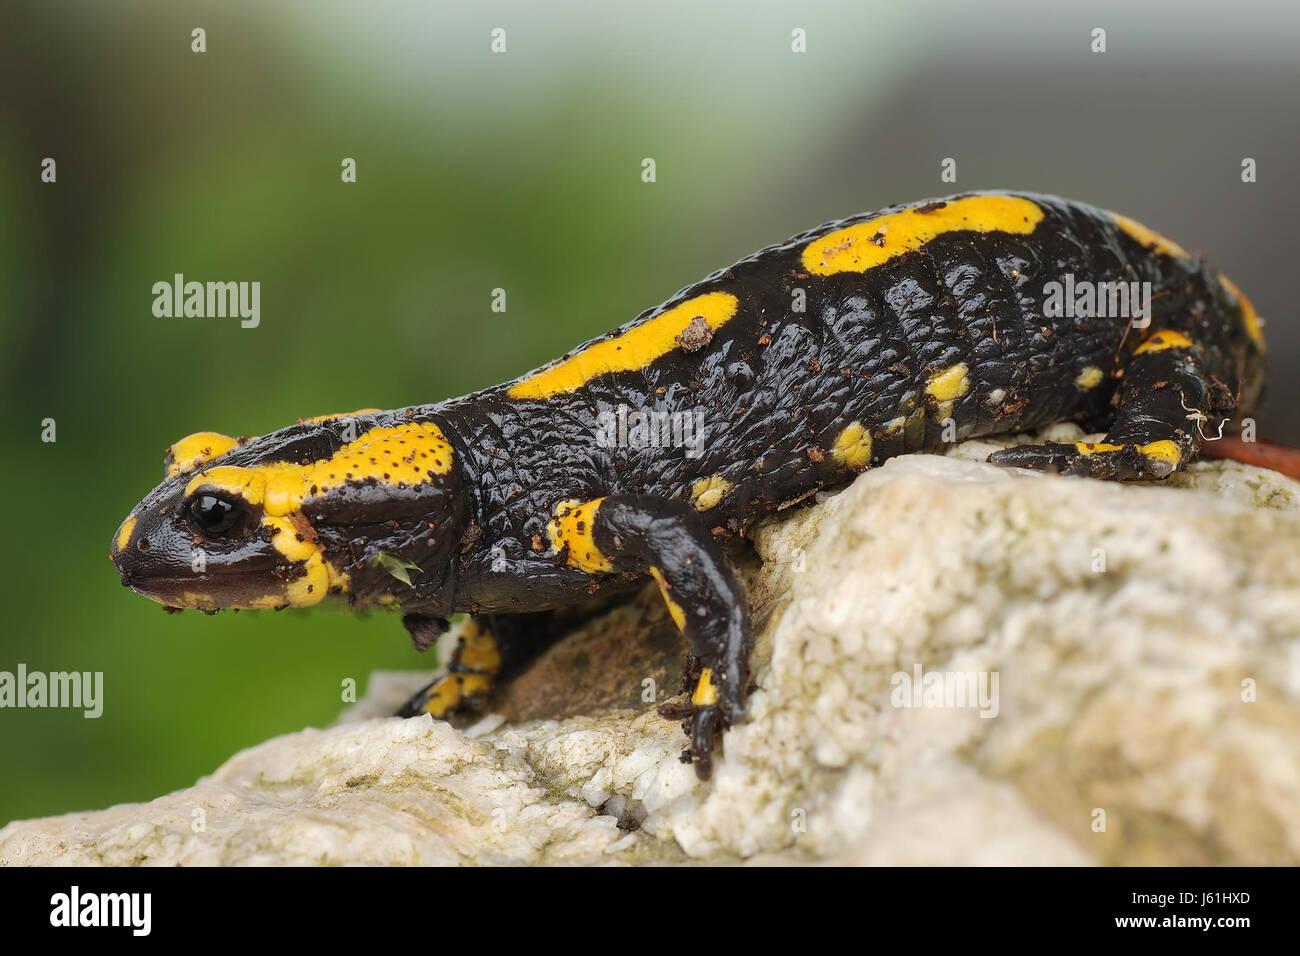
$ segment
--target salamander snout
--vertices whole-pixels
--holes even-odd
[[[311,546],[309,525],[266,516],[260,506],[231,491],[204,487],[188,490],[177,481],[168,481],[138,505],[120,525],[111,543],[109,556],[124,585],[166,607],[212,609],[248,607],[278,607],[315,602],[324,596],[329,581],[320,556]]]

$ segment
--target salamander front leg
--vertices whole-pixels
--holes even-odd
[[[1053,443],[1012,447],[992,453],[987,460],[1000,465],[1105,479],[1130,480],[1166,478],[1195,458],[1205,434],[1214,431],[1223,412],[1229,412],[1236,406],[1232,396],[1214,394],[1197,345],[1181,333],[1168,330],[1156,333],[1136,350],[1127,368],[1117,396],[1117,411],[1111,428],[1102,442]]]
[[[689,642],[692,658],[687,667],[687,679],[692,687],[686,726],[690,744],[682,759],[694,763],[700,779],[710,778],[715,735],[742,717],[742,700],[748,676],[748,652],[752,642],[747,595],[723,553],[696,512],[683,502],[650,496],[617,495],[586,502],[561,503],[548,529],[558,553],[570,565],[592,573],[630,572],[649,575],[656,581],[672,617]]]
[[[462,625],[457,645],[445,669],[406,702],[396,716],[411,717],[426,713],[441,719],[460,709],[480,705],[497,682],[510,676],[553,643],[563,631],[552,626],[553,612],[546,611],[529,614],[473,616]],[[446,628],[446,622],[411,614],[402,619],[418,650],[425,650]]]
[[[440,719],[463,707],[479,703],[489,691],[501,665],[501,657],[494,634],[477,618],[470,618],[461,628],[458,643],[445,670],[414,694],[395,715],[411,718],[426,713]],[[425,620],[416,615],[408,615],[403,619],[418,650],[424,650],[431,642]]]

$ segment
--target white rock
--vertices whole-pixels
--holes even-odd
[[[511,721],[489,713],[465,732],[428,719],[384,718],[427,674],[373,675],[368,696],[331,728],[286,735],[241,753],[193,787],[150,802],[11,824],[0,831],[0,862],[11,864],[632,864],[650,862],[801,862],[1010,864],[1300,863],[1300,486],[1271,472],[1222,462],[1202,462],[1162,487],[1119,485],[1008,472],[981,462],[994,443],[969,442],[943,455],[897,458],[812,507],[765,522],[752,537],[764,565],[749,569],[757,619],[766,621],[756,643],[749,721],[730,730],[712,784],[701,785],[678,759],[685,738],[652,709],[601,708],[585,716]],[[984,707],[900,706],[918,665],[924,674],[983,675],[997,695]],[[1052,434],[1071,441],[1078,432],[1058,426]],[[611,685],[642,679],[612,672]]]

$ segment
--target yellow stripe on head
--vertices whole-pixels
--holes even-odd
[[[331,588],[346,589],[351,577],[328,563],[311,523],[303,515],[303,503],[351,482],[371,481],[401,488],[415,488],[450,472],[453,449],[435,423],[413,422],[393,427],[373,428],[340,448],[331,457],[308,463],[276,462],[246,466],[218,465],[193,476],[185,488],[187,497],[205,488],[220,491],[261,509],[261,526],[275,550],[288,562],[301,568],[301,574],[286,583],[283,593],[270,593],[248,602],[247,607],[308,606],[319,602]]]
[[[115,538],[115,543],[113,549],[115,553],[123,550],[129,541],[132,533],[138,522],[138,517],[132,512],[123,522],[120,526]]]
[[[399,487],[413,487],[430,481],[433,476],[448,474],[452,464],[452,447],[436,424],[428,422],[376,428],[363,433],[357,440],[344,446],[312,473],[311,480],[323,492],[347,483],[372,479],[379,483]]]
[[[641,370],[679,346],[685,347],[679,339],[696,318],[701,318],[710,330],[715,331],[736,315],[740,301],[733,294],[722,292],[711,292],[691,299],[631,327],[616,336],[595,342],[573,355],[516,383],[508,391],[510,398],[541,399],[576,390],[600,375]]]
[[[393,427],[380,427],[366,431],[354,441],[344,445],[328,459],[321,459],[307,465],[285,462],[246,466],[216,466],[197,475],[187,484],[186,495],[192,494],[200,487],[211,487],[237,495],[252,505],[261,505],[267,514],[285,516],[299,510],[303,501],[351,482],[373,481],[395,487],[417,487],[449,472],[453,461],[452,447],[436,424],[429,422],[413,422]]]
[[[1004,232],[1024,235],[1031,233],[1044,216],[1042,209],[1031,200],[1007,195],[981,195],[952,200],[942,205],[928,204],[885,215],[837,230],[812,242],[803,250],[801,258],[804,269],[811,274],[823,276],[846,272],[862,272],[880,265],[905,253],[916,250],[942,234],[965,231],[985,233]]]

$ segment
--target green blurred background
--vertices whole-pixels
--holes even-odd
[[[1249,293],[1267,320],[1275,374],[1263,435],[1300,442],[1293,289],[1297,188],[1297,12],[1281,4],[1086,5],[787,3],[223,3],[6,3],[0,10],[0,341],[4,397],[1,669],[104,671],[106,705],[98,721],[63,710],[0,710],[0,821],[150,798],[191,783],[242,747],[337,716],[341,682],[380,668],[426,668],[394,616],[325,610],[172,616],[121,588],[105,556],[116,525],[160,476],[164,448],[196,429],[258,435],[311,414],[440,400],[516,375],[621,322],[717,267],[816,223],[899,201],[999,185],[1058,193],[1123,211],[1207,254]],[[155,319],[151,286],[179,272],[194,280],[261,281],[261,327],[243,330],[235,319]],[[1240,183],[1241,157],[1259,161],[1259,183]],[[1108,53],[1088,51],[1094,26],[1108,29]],[[958,160],[957,185],[939,182],[944,157]],[[357,159],[358,182],[340,182],[342,158]],[[40,182],[42,158],[57,160],[57,184]],[[493,27],[506,29],[507,53],[489,52]],[[190,52],[192,28],[207,30],[207,53]],[[43,418],[57,419],[57,443],[40,442]],[[490,311],[492,288],[507,289],[508,311]],[[657,160],[657,183],[641,182],[642,158]],[[807,53],[791,52],[791,29],[807,31]]]

